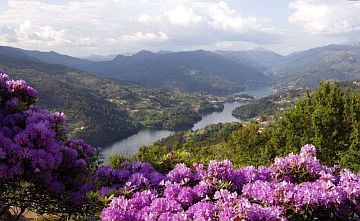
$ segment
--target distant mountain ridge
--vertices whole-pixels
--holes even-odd
[[[74,68],[81,70],[92,64],[94,62],[87,60],[78,58],[66,55],[63,55],[53,51],[48,52],[32,51],[17,49],[19,50],[25,54],[29,56],[37,59],[41,61],[42,62],[52,64],[59,64]]]
[[[260,72],[249,66],[244,65],[222,57],[212,52],[198,50],[200,51],[164,53],[155,53],[148,51],[141,51],[131,56],[126,56],[120,55],[111,61],[99,62],[87,67],[85,70],[92,73],[96,73],[104,77],[137,82],[144,84],[151,87],[171,89],[177,89],[191,91],[205,90],[208,86],[207,92],[215,91],[216,92],[226,92],[229,88],[228,92],[235,91],[239,91],[240,87],[244,87],[248,85],[261,85],[269,82],[270,78]],[[202,85],[201,88],[196,87],[195,84]]]
[[[0,56],[5,53],[9,57],[20,57],[25,60],[36,62],[42,62],[50,64],[58,64],[95,74],[101,77],[123,80],[139,83],[150,87],[194,92],[231,93],[239,91],[247,87],[254,87],[273,83],[281,85],[316,86],[320,81],[331,80],[351,80],[360,78],[359,58],[360,54],[360,43],[355,41],[318,47],[296,52],[285,56],[263,48],[240,51],[218,51],[212,52],[203,50],[180,52],[164,51],[154,52],[143,50],[131,55],[113,55],[113,60],[108,58],[104,61],[92,61],[60,54],[55,52],[47,52],[31,51],[8,47],[0,47]]]
[[[256,69],[265,71],[265,70],[283,60],[286,57],[272,51],[262,48],[255,48],[255,49],[240,51],[216,51],[214,52],[224,57],[240,63],[249,65],[256,68]]]
[[[360,78],[360,46],[348,45],[336,45],[334,44],[293,53],[287,56],[280,62],[276,64],[268,70],[279,79],[278,81],[282,84],[289,84],[303,86],[311,86],[309,87],[317,86],[319,82],[328,80],[335,81],[351,80]]]
[[[255,68],[248,65],[237,62],[212,52],[202,50],[185,52],[177,52],[163,51],[156,53],[144,50],[130,56],[118,55],[113,60],[99,61],[97,62],[60,54],[52,51],[48,52],[31,51],[20,49],[6,47],[8,51],[11,50],[15,53],[19,53],[46,63],[53,64],[59,64],[91,73],[95,74],[102,77],[131,81],[155,88],[176,89],[187,91],[192,91],[222,93],[230,93],[239,91],[247,87],[261,86],[268,83],[272,80],[260,71]],[[5,47],[1,47],[2,51]]]

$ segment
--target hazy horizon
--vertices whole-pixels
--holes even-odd
[[[298,51],[293,51],[286,54],[283,54],[273,50],[267,48],[261,47],[257,47],[249,49],[245,49],[231,50],[232,49],[224,50],[219,49],[211,50],[206,50],[201,48],[192,50],[184,50],[172,51],[164,49],[163,49],[156,51],[149,50],[145,49],[141,49],[137,51],[131,52],[122,52],[107,54],[90,54],[80,55],[78,56],[59,52],[50,48],[49,50],[41,50],[29,48],[15,47],[16,46],[0,45],[0,46],[11,47],[17,48],[30,51],[49,52],[53,52],[58,53],[60,54],[83,59],[87,59],[90,57],[97,57],[95,56],[104,57],[110,57],[115,58],[115,57],[120,55],[127,56],[131,56],[136,54],[142,51],[147,51],[157,54],[155,53],[167,52],[172,53],[183,52],[202,51],[200,50],[212,52],[221,51],[241,51],[262,50],[266,50],[274,52],[283,56],[285,56],[289,55],[293,53],[297,53],[303,51],[314,48],[327,46],[332,44],[327,44],[325,45],[321,45],[313,47],[307,48],[302,49]],[[337,43],[337,45],[347,45],[356,42],[343,42],[341,43]],[[358,44],[360,41],[355,43]],[[110,59],[106,59],[104,60],[108,60]]]
[[[199,0],[180,0],[176,1],[156,0],[48,0],[0,0],[0,45],[20,48],[29,50],[50,51],[77,57],[83,57],[93,55],[106,55],[135,53],[141,50],[156,52],[163,50],[168,51],[190,51],[203,49],[208,51],[225,50],[239,51],[255,48],[265,48],[283,55],[315,47],[358,40],[360,35],[360,1],[332,0],[231,0],[221,1]]]

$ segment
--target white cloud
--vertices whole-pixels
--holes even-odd
[[[334,0],[330,1],[320,0],[298,0],[290,4],[290,8],[294,10],[293,14],[288,18],[289,22],[300,26],[307,32],[312,33],[339,34],[348,33],[355,31],[360,30],[360,2],[350,1]]]
[[[142,23],[146,23],[144,24],[151,22],[153,19],[154,18],[146,14],[141,14],[143,15],[139,16],[137,20]]]
[[[120,40],[122,41],[137,42],[152,42],[165,41],[169,40],[169,38],[167,34],[163,32],[155,33],[149,33],[137,32],[134,34],[126,35],[122,36]]]
[[[57,30],[49,26],[42,26],[34,24],[31,20],[26,20],[18,25],[4,25],[0,26],[0,43],[10,45],[16,42],[20,46],[35,45],[39,44],[45,46],[43,45],[54,46],[88,46],[93,44],[93,40],[88,37],[75,37],[67,34],[65,29]]]
[[[62,44],[69,41],[65,39],[65,29],[60,30],[56,30],[49,26],[41,26],[33,24],[30,20],[26,20],[18,25],[14,25],[4,24],[0,26],[0,43],[13,43],[18,42],[22,44],[31,43],[38,43],[50,45]]]
[[[176,25],[178,25],[186,27],[191,25],[198,24],[202,19],[203,18],[192,9],[192,8],[184,6],[185,5],[179,5],[167,12],[166,15],[168,18],[171,24]]]
[[[17,42],[17,38],[16,33],[13,27],[9,25],[5,24],[4,25],[0,25],[0,43],[12,43]]]
[[[195,2],[186,6],[184,5],[179,5],[165,13],[166,16],[169,20],[172,25],[178,25],[186,27],[198,25],[207,26],[210,28],[220,30],[234,32],[245,32],[251,30],[259,30],[263,28],[257,18],[253,16],[243,16],[241,13],[234,9],[230,8],[228,4],[224,1],[217,2],[209,1],[198,1],[200,2]]]
[[[9,0],[6,9],[0,8],[0,44],[39,50],[53,50],[74,55],[93,53],[101,54],[118,53],[125,51],[131,52],[143,49],[154,50],[180,50],[206,48],[214,47],[215,43],[223,41],[255,43],[264,45],[273,44],[278,40],[279,35],[271,22],[263,22],[267,19],[262,18],[261,14],[251,13],[242,10],[237,1],[199,0],[179,0],[173,1],[151,0]]]
[[[80,29],[82,25],[90,25],[89,23],[94,23],[96,14],[95,13],[85,16],[84,12],[80,9],[86,10],[100,6],[93,2],[76,2],[68,1],[62,4],[52,4],[58,1],[39,1],[33,0],[25,1],[23,0],[17,1],[12,0],[8,2],[8,9],[0,15],[0,27],[0,43],[6,45],[37,49],[47,46],[54,47],[50,49],[54,51],[57,47],[88,46],[94,42],[91,37],[87,35],[76,35],[74,32],[75,28]],[[7,32],[4,31],[6,26]],[[87,17],[88,22],[85,21]],[[9,33],[11,33],[11,39],[10,37]]]
[[[20,27],[15,30],[18,40],[18,41],[25,42],[37,42],[52,45],[65,43],[70,41],[65,39],[65,30],[63,29],[59,30],[55,30],[55,29],[49,26],[41,26],[33,24],[30,20],[27,20],[22,23],[18,26]]]
[[[207,12],[208,12],[209,23],[216,28],[217,28],[229,31],[237,31],[244,32],[252,29],[253,30],[258,29],[260,25],[255,17],[245,17],[243,16],[235,10],[231,9],[226,2],[222,1],[216,4],[211,4],[207,6],[208,8]]]

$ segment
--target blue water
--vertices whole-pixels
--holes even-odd
[[[168,136],[174,132],[167,130],[143,129],[136,134],[124,139],[117,141],[110,145],[103,147],[102,154],[106,159],[110,156],[116,153],[123,153],[131,155],[135,154],[141,146],[146,145],[150,145],[159,140]],[[239,122],[240,120],[232,116],[232,111],[237,107],[245,103],[235,102],[233,103],[225,103],[224,108],[222,112],[215,112],[202,116],[202,120],[198,122],[193,126],[192,130],[195,130],[203,128],[211,124],[214,124],[228,122]],[[243,94],[248,94],[253,96],[257,98],[265,97],[271,93],[271,87],[263,87],[261,88],[251,89],[240,93]]]

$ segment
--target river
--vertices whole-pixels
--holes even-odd
[[[141,146],[146,145],[150,145],[159,140],[168,136],[174,132],[167,130],[143,129],[138,132],[138,133],[107,146],[105,146],[101,152],[105,159],[114,154],[119,153],[123,153],[131,155],[135,154]],[[223,111],[219,112],[215,112],[202,116],[202,120],[198,122],[193,126],[192,130],[196,130],[204,127],[208,125],[213,124],[228,122],[240,122],[240,120],[232,116],[232,112],[235,108],[244,104],[244,103],[235,102],[233,103],[225,103]],[[271,93],[271,87],[262,87],[241,92],[241,94],[248,94],[253,96],[257,98],[265,97]]]

